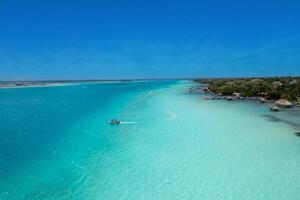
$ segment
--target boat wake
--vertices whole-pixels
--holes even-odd
[[[138,122],[132,121],[126,121],[122,122],[121,120],[120,124],[136,124]]]

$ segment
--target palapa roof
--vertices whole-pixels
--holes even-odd
[[[287,100],[283,99],[281,99],[275,102],[275,104],[279,106],[289,107],[294,105],[293,104]]]

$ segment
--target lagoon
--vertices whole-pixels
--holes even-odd
[[[300,195],[300,138],[293,134],[300,129],[300,114],[287,112],[273,113],[269,112],[268,107],[254,102],[205,101],[203,94],[189,95],[188,88],[196,83],[188,81],[174,81],[156,81],[79,84],[56,87],[0,89],[0,199],[61,199],[65,200],[74,199],[109,199],[205,199],[209,200],[226,199],[297,199]],[[117,126],[111,126],[106,122],[112,118],[117,118],[124,122]]]

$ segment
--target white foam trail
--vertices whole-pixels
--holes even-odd
[[[133,122],[135,121],[131,122],[120,122],[120,124],[136,124],[138,122]]]

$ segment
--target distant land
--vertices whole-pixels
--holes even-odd
[[[53,86],[73,83],[112,82],[129,82],[140,81],[163,80],[192,80],[204,84],[208,84],[207,91],[216,95],[233,96],[238,93],[243,97],[263,97],[269,100],[283,99],[287,99],[298,103],[300,100],[300,76],[283,76],[281,77],[236,77],[194,78],[155,78],[151,79],[147,78],[133,79],[100,79],[78,80],[38,80],[6,81],[0,81],[0,88],[15,88],[30,87]]]
[[[81,79],[75,80],[27,80],[23,80],[17,81],[19,80],[11,81],[0,81],[0,88],[21,87],[48,86],[60,84],[77,83],[87,83],[96,82],[94,83],[100,82],[98,83],[105,82],[132,82],[137,81],[166,80],[194,80],[197,78],[148,78],[132,79],[128,79],[124,78],[126,79],[97,79],[79,80]]]
[[[262,77],[260,78],[256,77],[254,78],[212,78],[196,79],[195,81],[206,85],[204,91],[212,95],[211,99],[219,99],[223,98],[228,100],[239,99],[259,99],[262,103],[268,100],[272,101],[276,100],[280,100],[287,103],[288,106],[293,104],[286,101],[290,101],[296,104],[300,104],[300,77]],[[192,89],[189,91],[192,92]]]
[[[110,80],[43,80],[25,81],[0,81],[0,88],[6,88],[23,87],[27,87],[44,86],[48,86],[65,84],[74,83],[82,83],[101,82],[112,82],[116,81],[120,82],[139,81],[143,79],[119,79],[121,80],[112,79]]]

